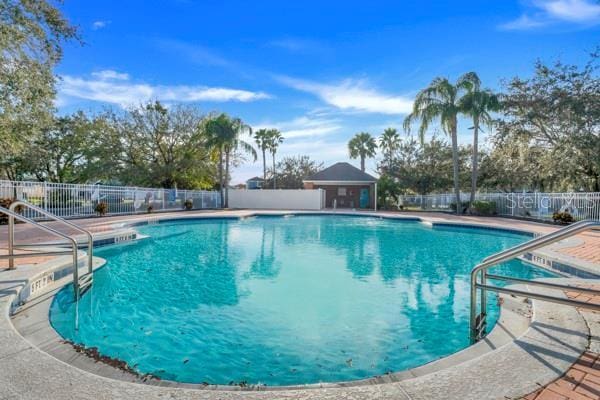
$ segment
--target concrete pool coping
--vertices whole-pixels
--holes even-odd
[[[12,380],[4,380],[8,372],[21,371],[31,378],[32,383],[51,371],[62,383],[53,381],[51,385],[63,389],[53,393],[52,398],[105,398],[122,398],[161,398],[170,394],[177,398],[281,398],[285,397],[304,398],[331,398],[344,397],[367,398],[487,398],[501,397],[505,395],[524,395],[538,387],[534,382],[543,383],[556,378],[574,362],[587,345],[587,328],[580,315],[572,308],[535,302],[533,323],[519,336],[511,337],[512,330],[506,328],[504,336],[511,339],[502,343],[493,341],[494,337],[503,333],[496,329],[488,337],[491,351],[484,351],[471,357],[461,353],[484,346],[487,342],[481,342],[454,355],[412,370],[384,376],[376,382],[351,382],[352,387],[345,384],[326,385],[320,389],[302,387],[294,389],[278,388],[276,392],[264,391],[262,387],[256,387],[254,392],[225,390],[221,387],[210,386],[201,391],[189,389],[183,384],[179,388],[137,384],[120,380],[110,380],[66,365],[26,342],[16,331],[10,332],[12,325],[8,318],[10,298],[16,293],[2,295],[3,319],[0,323],[0,361],[11,362],[0,370],[0,386],[14,391],[16,399],[18,393],[33,393],[36,389],[26,382],[19,382],[18,375],[14,375]],[[524,367],[520,377],[514,373],[514,368],[506,371],[507,375],[496,376],[495,369],[507,370],[501,367],[505,362],[493,362],[486,367],[482,359],[489,358],[490,354],[496,354],[497,360],[514,360]],[[47,365],[49,370],[30,369],[17,355],[31,354],[35,365]],[[501,379],[488,380],[488,385],[473,386],[468,376],[478,377],[484,380],[494,376]],[[85,385],[79,385],[70,379],[75,376],[85,381]],[[465,375],[456,375],[456,369],[470,371]],[[6,342],[13,342],[12,352],[6,349]],[[28,276],[28,271],[21,268],[13,272],[21,271]],[[171,385],[167,382],[161,381],[160,385]],[[537,374],[535,368],[543,366]],[[464,393],[466,387],[472,394]],[[481,376],[485,372],[489,377]],[[509,377],[515,374],[515,380]],[[513,388],[507,387],[508,382]]]

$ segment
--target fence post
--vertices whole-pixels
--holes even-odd
[[[47,198],[47,192],[48,194],[47,187],[47,182],[44,181],[43,186],[43,207],[45,211],[48,211]]]

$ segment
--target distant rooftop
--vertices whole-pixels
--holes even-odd
[[[260,177],[255,176],[255,177],[250,178],[246,181],[248,182],[249,181],[264,181],[264,179]]]
[[[338,162],[306,179],[305,182],[322,181],[341,181],[364,182],[377,182],[376,178],[366,173],[346,162]]]

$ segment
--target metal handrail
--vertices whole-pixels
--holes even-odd
[[[67,240],[71,243],[73,258],[73,262],[74,266],[73,271],[73,277],[75,293],[75,299],[79,299],[79,294],[80,296],[78,281],[79,281],[78,274],[78,245],[76,239],[73,238],[57,230],[45,225],[41,224],[14,211],[0,206],[0,212],[5,214],[12,218],[14,224],[14,219],[31,224],[42,230]],[[9,245],[9,252],[8,256],[4,256],[0,258],[9,258],[9,264],[11,260],[14,260],[15,256],[13,253],[13,248]],[[35,253],[38,255],[46,255],[49,253],[56,253],[54,252],[48,252],[46,253]],[[14,269],[14,263],[12,267],[8,269]],[[9,240],[11,236],[9,229]],[[13,240],[14,238],[14,231],[13,233]]]
[[[15,212],[16,208],[20,206],[29,208],[53,220],[68,226],[86,235],[88,240],[87,256],[88,273],[92,273],[93,269],[93,237],[91,232],[79,226],[53,214],[41,208],[26,202],[18,200],[10,204],[9,210]],[[14,217],[9,215],[9,253],[11,248],[14,248]],[[9,259],[9,269],[11,262]],[[13,263],[12,267],[14,267]]]
[[[486,295],[488,290],[518,295],[525,295],[542,300],[596,309],[600,309],[598,306],[557,297],[535,294],[518,290],[487,285],[487,278],[510,281],[557,289],[565,289],[576,291],[600,294],[600,291],[564,285],[560,285],[544,282],[521,279],[487,274],[488,269],[500,263],[514,259],[528,252],[541,248],[579,233],[592,230],[600,230],[600,221],[581,221],[546,235],[538,237],[529,241],[487,257],[471,271],[470,316],[470,329],[472,342],[479,338],[479,329],[485,325],[485,321],[478,320],[477,309],[477,290],[481,289],[480,315],[485,319],[486,311]]]

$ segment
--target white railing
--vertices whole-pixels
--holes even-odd
[[[118,215],[133,214],[162,211],[174,211],[184,209],[186,200],[192,200],[192,209],[213,209],[221,207],[219,193],[214,191],[185,190],[118,186],[52,183],[27,181],[14,181],[0,180],[0,199],[14,199],[28,202],[62,218],[72,218],[87,217],[97,215],[96,208],[97,203],[105,203],[107,207],[106,215]],[[25,209],[22,214],[29,219],[44,220],[44,216],[30,209]]]
[[[571,192],[569,193],[478,193],[475,199],[479,201],[487,201],[495,203],[495,215],[529,218],[541,220],[552,220],[553,213],[557,211],[567,211],[577,220],[600,220],[600,192]],[[427,211],[453,211],[455,200],[454,194],[444,193],[443,194],[423,195],[399,196],[398,205],[405,209],[417,209]],[[470,193],[461,193],[461,202],[469,201]]]

